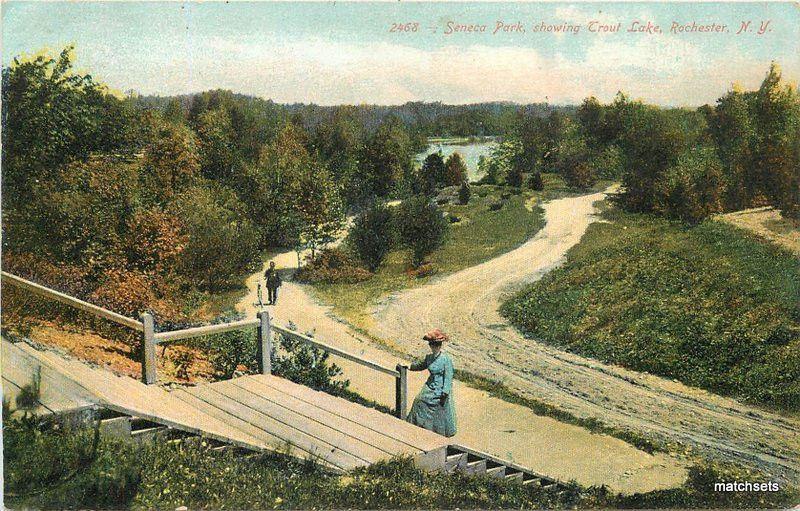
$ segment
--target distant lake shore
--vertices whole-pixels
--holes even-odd
[[[452,137],[428,137],[427,141],[429,144],[444,145],[466,145],[486,143],[499,141],[501,137],[498,135],[493,135],[489,136],[474,136]]]
[[[416,155],[417,163],[421,165],[425,158],[430,154],[440,151],[445,159],[455,152],[459,152],[464,159],[468,170],[468,181],[473,182],[478,181],[483,177],[483,173],[478,170],[478,163],[481,156],[489,156],[499,140],[500,136],[472,136],[468,137],[428,137],[428,146],[426,150]]]

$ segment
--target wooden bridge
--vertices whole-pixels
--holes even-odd
[[[165,433],[169,430],[203,436],[224,444],[252,451],[281,451],[291,446],[292,454],[302,458],[312,458],[330,469],[344,471],[399,455],[410,455],[422,466],[444,466],[447,439],[389,415],[272,375],[255,375],[171,391],[134,380],[62,355],[54,351],[40,350],[24,342],[12,343],[4,339],[2,343],[4,398],[14,399],[39,376],[39,404],[32,411],[40,414],[72,412],[91,408],[111,410],[118,416],[105,419],[105,425],[117,431],[131,433],[136,420],[147,425],[151,433]]]
[[[270,374],[269,365],[270,342],[264,332],[270,332],[269,317],[262,314],[259,319],[158,334],[153,333],[151,320],[144,319],[142,333],[167,341],[257,326],[262,342],[262,373],[206,384],[170,390],[123,376],[22,340],[18,342],[2,339],[3,400],[19,406],[14,413],[61,414],[89,411],[95,413],[106,433],[139,440],[156,436],[175,439],[191,436],[201,436],[213,442],[216,449],[236,449],[247,452],[278,451],[302,458],[311,458],[332,471],[342,472],[398,456],[410,456],[419,468],[437,471],[458,471],[489,475],[552,488],[560,488],[560,483],[524,468],[463,446],[451,445],[447,438],[415,426],[399,418]],[[404,386],[404,371],[395,371],[359,358],[316,340],[281,328],[279,332],[291,335],[318,348],[353,358],[376,370],[395,374]],[[405,398],[398,382],[398,415],[404,415]],[[43,294],[53,291],[24,280],[26,289],[36,285],[36,293]],[[20,406],[26,393],[35,397],[35,402]],[[74,299],[63,294],[60,300],[66,303]],[[12,283],[4,272],[3,282]],[[105,313],[115,314],[87,303]]]

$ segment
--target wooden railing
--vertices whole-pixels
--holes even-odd
[[[284,336],[292,338],[316,348],[390,376],[395,379],[395,409],[397,417],[405,419],[407,408],[408,366],[398,365],[393,369],[361,357],[285,327],[273,324],[267,311],[260,311],[255,319],[251,319],[164,332],[155,332],[153,315],[144,312],[138,321],[40,285],[9,273],[1,271],[2,282],[76,308],[142,333],[142,379],[145,384],[157,383],[156,346],[180,340],[223,333],[231,331],[257,329],[257,351],[258,371],[263,374],[271,374],[272,332],[276,332]]]
[[[27,280],[12,274],[2,271],[1,274],[3,284],[9,284],[26,290],[43,297],[52,299],[124,326],[139,331],[143,331],[143,326],[141,322],[78,299]]]

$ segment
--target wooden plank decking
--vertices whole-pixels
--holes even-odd
[[[271,375],[253,375],[175,391],[175,395],[186,402],[205,407],[205,411],[236,428],[245,423],[255,429],[279,437],[285,444],[290,444],[304,456],[312,456],[337,469],[346,470],[367,465],[398,455],[414,456],[425,465],[436,466],[438,457],[443,461],[448,443],[446,438],[414,426],[389,415]],[[423,461],[419,458],[425,456],[429,457]]]
[[[95,405],[91,395],[62,374],[46,365],[40,364],[37,359],[15,345],[4,340],[2,344],[2,378],[3,398],[9,402],[13,415],[24,413],[17,406],[16,399],[22,388],[33,385],[37,372],[40,379],[40,386],[38,406],[28,411],[40,415],[46,415],[71,412],[89,408]]]
[[[25,343],[13,344],[3,339],[3,390],[6,397],[17,395],[21,387],[30,383],[37,369],[41,374],[41,411],[55,413],[88,406],[102,407],[252,450],[286,450],[299,457],[312,457],[333,470],[346,470],[367,465],[398,455],[410,455],[424,468],[443,468],[448,443],[446,438],[407,423],[392,416],[271,375],[256,375],[169,391],[65,357],[53,351],[41,351]]]
[[[39,367],[43,375],[52,374],[61,380],[73,395],[79,394],[94,406],[106,408],[120,413],[153,421],[180,430],[201,435],[248,449],[259,450],[268,447],[255,438],[240,431],[231,429],[225,424],[176,398],[160,387],[147,386],[136,380],[125,376],[119,376],[107,370],[91,366],[75,359],[67,358],[53,351],[39,350],[23,342],[13,344],[3,339],[4,366],[7,353],[23,352],[29,365],[16,367],[31,374],[26,380],[31,381],[34,368]],[[4,367],[3,377],[5,381],[6,372]]]

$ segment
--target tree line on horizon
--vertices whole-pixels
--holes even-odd
[[[652,213],[690,223],[697,223],[712,214],[768,205],[774,206],[787,218],[800,218],[800,95],[796,86],[785,81],[777,64],[773,62],[758,90],[746,91],[736,85],[713,105],[696,108],[663,108],[632,100],[621,91],[611,103],[603,104],[593,97],[586,98],[572,116],[556,109],[546,116],[520,115],[491,156],[482,162],[486,182],[502,182],[520,187],[525,173],[534,188],[541,185],[541,172],[560,173],[575,188],[588,188],[599,179],[619,180],[624,185],[616,201],[628,211]]]

